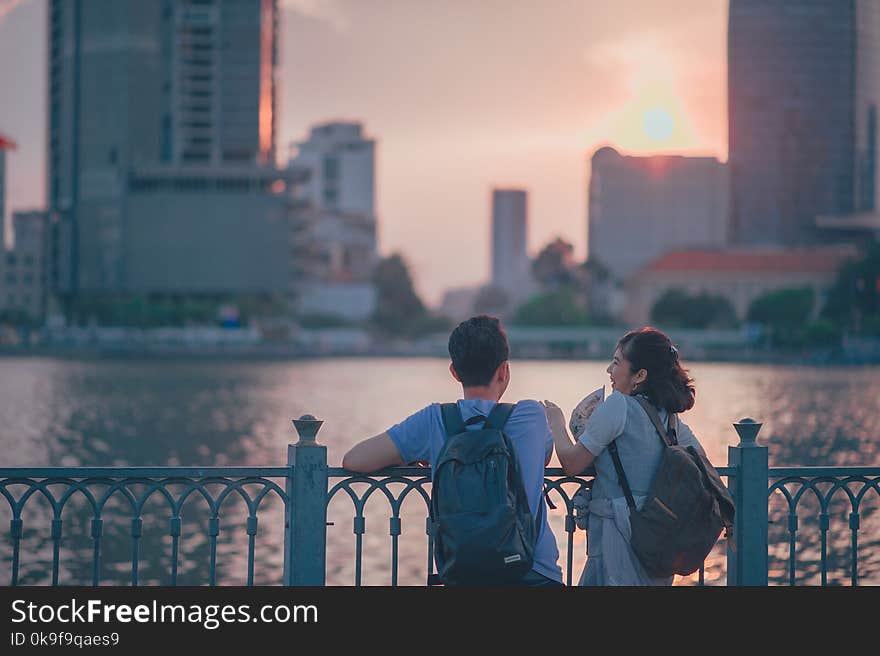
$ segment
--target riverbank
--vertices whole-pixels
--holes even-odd
[[[104,345],[100,344],[74,345],[41,344],[26,346],[0,346],[0,357],[35,357],[80,360],[99,359],[250,360],[297,360],[351,358],[448,358],[445,346],[417,344],[375,345],[365,348],[350,348],[312,349],[294,344],[259,343],[248,345]],[[789,352],[750,347],[734,348],[697,348],[681,350],[687,362],[703,362],[823,366],[870,366],[880,364],[880,355],[853,350],[830,349]],[[591,349],[552,345],[535,345],[519,346],[511,343],[511,358],[515,360],[588,361],[607,360],[607,355],[594,353]]]
[[[448,357],[446,333],[430,334],[416,340],[388,339],[358,328],[301,329],[292,335],[269,337],[255,327],[235,328],[189,327],[142,329],[115,327],[40,329],[18,335],[18,339],[0,341],[0,356],[28,356],[62,358],[223,359],[283,360],[343,357],[385,358],[390,357]],[[880,339],[847,339],[841,346],[792,350],[774,349],[757,343],[754,335],[746,330],[708,331],[674,329],[667,330],[686,361],[770,364],[839,365],[880,365]],[[606,360],[625,330],[621,327],[529,327],[512,325],[507,328],[512,358],[522,360]]]

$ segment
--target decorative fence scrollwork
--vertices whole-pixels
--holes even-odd
[[[774,542],[782,541],[786,532],[788,545],[787,576],[789,585],[795,586],[798,562],[797,544],[803,516],[799,516],[798,506],[812,501],[818,505],[818,513],[807,522],[807,529],[819,529],[819,559],[817,567],[821,585],[828,585],[829,559],[829,545],[828,534],[831,527],[832,512],[830,506],[835,501],[848,502],[849,510],[847,520],[850,537],[848,550],[850,558],[849,577],[851,585],[856,586],[859,581],[859,534],[862,527],[865,502],[872,499],[880,502],[880,468],[854,467],[840,468],[809,467],[770,469],[770,480],[777,479],[770,485],[768,493],[770,504],[781,498],[785,503],[775,505],[776,514],[770,518]],[[871,508],[866,511],[869,517],[877,517],[877,508]],[[880,546],[880,540],[876,534],[872,536],[872,546]]]
[[[203,502],[209,548],[208,585],[217,584],[217,540],[220,533],[222,512],[232,497],[240,499],[246,508],[245,531],[248,537],[247,558],[247,585],[254,584],[254,564],[259,511],[268,497],[275,497],[286,507],[289,499],[282,486],[270,479],[286,476],[285,468],[42,468],[44,469],[0,469],[0,495],[6,501],[10,519],[9,539],[11,543],[10,585],[18,585],[20,576],[21,545],[25,527],[24,514],[35,498],[43,498],[50,508],[52,552],[51,585],[59,585],[60,553],[65,525],[64,512],[77,500],[84,501],[89,518],[92,547],[92,565],[91,586],[101,584],[101,561],[107,505],[114,500],[122,502],[128,512],[131,544],[131,586],[139,585],[144,508],[150,500],[158,499],[167,510],[168,526],[167,535],[171,542],[170,569],[166,583],[177,586],[184,505],[193,497]]]
[[[184,506],[188,507],[187,525],[203,523],[198,563],[207,568],[204,583],[217,585],[219,568],[218,545],[222,525],[247,533],[245,582],[254,586],[259,527],[284,533],[283,539],[268,545],[273,568],[283,563],[283,585],[324,585],[327,581],[328,504],[347,497],[352,507],[355,556],[353,585],[363,584],[364,543],[370,499],[386,500],[391,552],[391,585],[399,585],[400,543],[405,516],[429,517],[431,471],[420,467],[397,467],[365,476],[327,465],[326,448],[314,439],[321,422],[306,415],[295,422],[301,441],[289,446],[286,467],[212,467],[0,468],[0,518],[9,517],[9,533],[0,531],[0,576],[14,585],[35,582],[22,579],[22,556],[35,557],[23,547],[30,533],[42,532],[39,563],[29,565],[53,585],[69,583],[61,577],[62,543],[70,538],[72,522],[89,545],[91,585],[107,582],[101,573],[110,525],[119,531],[116,521],[127,522],[125,539],[111,543],[117,553],[130,548],[125,584],[179,583],[184,533]],[[741,437],[739,445],[728,449],[728,467],[718,467],[736,501],[737,517],[732,544],[719,541],[711,582],[720,581],[720,567],[726,568],[728,585],[766,585],[769,581],[796,584],[799,565],[814,568],[822,585],[829,584],[829,571],[838,566],[843,550],[850,554],[848,578],[851,584],[880,581],[880,557],[859,558],[860,548],[880,549],[880,513],[874,502],[880,501],[880,467],[834,467],[768,468],[766,448],[755,441],[761,424],[746,419],[734,425]],[[547,514],[558,537],[565,533],[562,563],[567,583],[572,585],[575,557],[585,558],[587,540],[576,533],[573,498],[578,489],[592,485],[592,475],[569,477],[559,468],[545,470],[545,496],[558,508]],[[152,550],[168,548],[167,570],[160,578],[142,576],[148,517],[153,528],[157,514],[168,526]],[[849,532],[844,550],[839,542],[828,542],[834,517],[831,505],[845,503]],[[776,553],[779,542],[786,542],[787,580],[780,581],[775,569],[768,575],[769,552]],[[798,512],[811,502],[817,504],[815,557],[810,556],[813,519]],[[426,518],[426,574],[433,573],[433,544],[430,523]],[[425,508],[413,514],[403,510],[407,499],[420,499]],[[243,505],[243,511],[230,520],[230,506]],[[701,568],[694,583],[705,584],[705,568]],[[71,520],[72,506],[79,504],[78,514]],[[159,503],[158,512],[147,507]],[[195,502],[201,510],[190,512]]]

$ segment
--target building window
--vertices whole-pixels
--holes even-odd
[[[876,105],[871,105],[868,110],[867,123],[867,129],[864,161],[863,163],[860,205],[860,210],[865,211],[871,211],[875,209],[875,201],[874,197],[875,191],[876,159]]]
[[[172,128],[172,119],[170,115],[165,114],[162,119],[162,138],[162,162],[170,162],[172,158],[173,145]]]
[[[325,157],[323,163],[323,176],[326,181],[336,181],[339,177],[339,161],[337,157],[331,157]]]

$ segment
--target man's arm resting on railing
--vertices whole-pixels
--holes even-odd
[[[344,456],[342,462],[342,467],[348,470],[363,473],[373,472],[387,467],[404,465],[405,464],[396,446],[387,432],[385,432],[371,438],[361,441],[349,450]]]

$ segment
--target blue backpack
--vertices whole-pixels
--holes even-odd
[[[537,524],[531,515],[516,452],[503,427],[515,405],[497,403],[487,418],[479,415],[468,420],[467,425],[483,420],[482,429],[468,430],[457,403],[441,405],[443,422],[447,437],[435,463],[431,505],[432,534],[434,539],[434,554],[439,581],[448,585],[502,585],[516,582],[532,568],[537,534],[543,511],[542,497]]]

